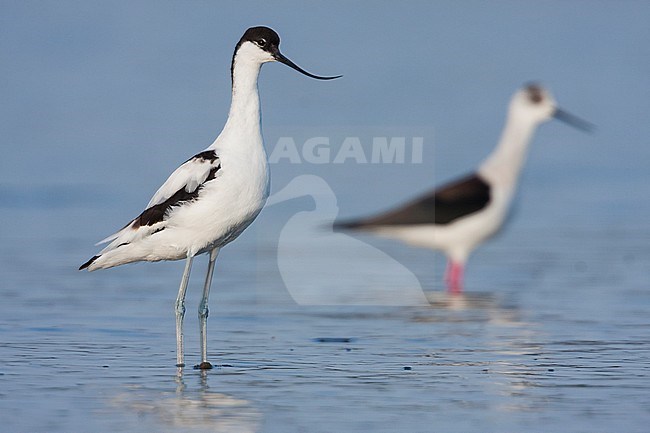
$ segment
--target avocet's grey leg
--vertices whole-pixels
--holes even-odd
[[[188,255],[178,294],[175,305],[176,321],[177,358],[177,367],[184,367],[184,356],[183,333],[183,320],[185,312],[185,300],[186,292],[192,265],[193,257]]]
[[[209,313],[208,304],[208,300],[212,278],[214,271],[215,262],[219,252],[219,248],[214,248],[210,253],[209,263],[201,300],[199,306],[198,313],[200,328],[201,361],[201,362],[197,367],[200,369],[211,369],[212,365],[207,361],[207,320]]]

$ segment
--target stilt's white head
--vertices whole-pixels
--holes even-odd
[[[529,84],[517,92],[513,97],[510,104],[510,116],[536,125],[547,121],[553,118],[560,120],[582,130],[591,131],[594,125],[563,110],[558,107],[554,98],[549,91],[537,84]]]
[[[283,63],[299,72],[312,78],[323,80],[329,80],[341,77],[340,75],[327,77],[314,75],[302,69],[282,54],[279,49],[280,39],[278,34],[273,30],[267,27],[259,26],[261,27],[251,27],[246,31],[236,46],[233,56],[231,68],[231,74],[234,73],[235,65],[241,63],[250,63],[258,65],[269,62],[277,61]]]

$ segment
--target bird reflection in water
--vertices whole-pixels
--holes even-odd
[[[207,371],[201,371],[191,375],[183,374],[183,369],[179,368],[175,378],[175,389],[161,392],[158,387],[132,386],[112,399],[112,404],[136,415],[140,418],[151,418],[154,423],[170,427],[178,431],[189,432],[203,432],[208,431],[216,433],[243,432],[259,432],[262,419],[262,413],[254,407],[250,401],[210,390]],[[196,387],[185,382],[189,379],[193,380],[198,379],[198,383]]]

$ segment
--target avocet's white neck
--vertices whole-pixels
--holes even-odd
[[[261,66],[260,62],[250,59],[243,55],[237,54],[233,60],[232,73],[232,96],[231,105],[227,121],[220,135],[215,141],[211,147],[219,147],[219,143],[226,138],[228,142],[253,145],[261,144],[261,124],[260,105],[257,82]]]
[[[252,122],[259,126],[260,120],[260,106],[257,82],[261,67],[260,63],[244,59],[236,58],[233,66],[232,85],[232,100],[229,115],[229,121],[246,122]]]
[[[508,117],[498,145],[495,149],[481,165],[478,172],[499,186],[514,188],[517,182],[519,174],[525,162],[527,151],[533,134],[539,122],[525,116],[519,116],[518,113],[511,111]]]

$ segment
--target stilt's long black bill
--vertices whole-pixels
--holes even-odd
[[[342,77],[342,75],[332,76],[318,76],[310,73],[304,70],[298,66],[278,51],[278,52],[274,54],[275,59],[280,62],[292,68],[305,75],[315,79],[324,80],[329,80],[336,79]]]
[[[572,114],[559,108],[555,110],[553,117],[570,125],[586,132],[593,132],[595,129],[595,125]]]

